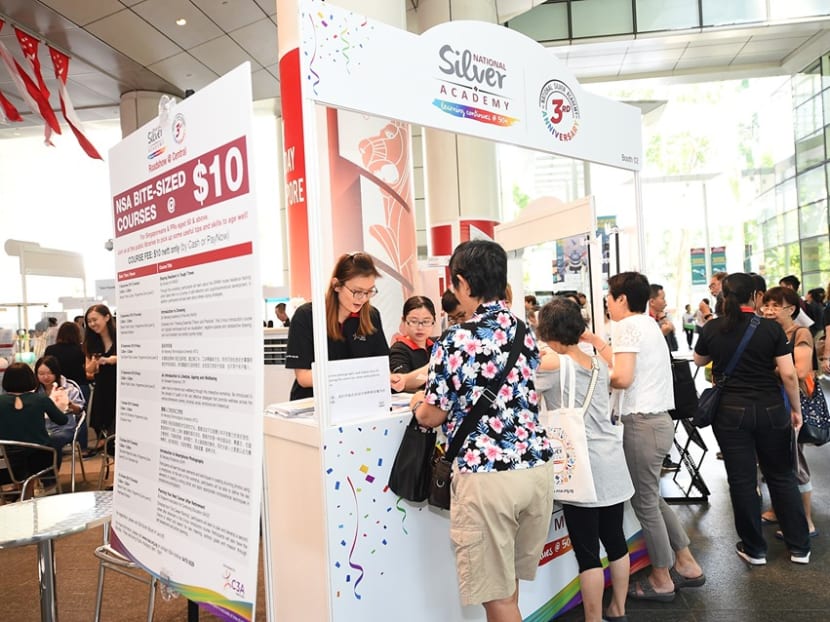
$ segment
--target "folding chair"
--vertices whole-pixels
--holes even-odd
[[[51,472],[55,479],[54,489],[48,490],[46,494],[54,492],[62,493],[57,464],[57,451],[51,447],[34,443],[6,440],[0,440],[0,470],[5,470],[10,484],[15,485],[15,490],[0,491],[0,499],[13,498],[19,495],[19,501],[24,500],[29,484]],[[50,465],[38,471],[27,476],[23,473],[15,472],[14,462],[9,458],[27,451],[37,451],[50,452],[52,461]]]
[[[101,451],[101,468],[99,474],[98,485],[98,489],[102,490],[104,480],[109,478],[110,470],[114,465],[115,459],[116,434],[111,434],[105,438],[103,447]]]
[[[81,414],[76,423],[76,426],[71,445],[71,456],[72,460],[71,467],[71,492],[75,492],[76,478],[75,472],[76,466],[76,460],[80,462],[83,481],[87,481],[83,459],[83,454],[78,436],[80,430],[84,421],[86,420],[87,414],[85,409]]]
[[[94,622],[100,622],[100,618],[103,598],[104,576],[106,570],[112,570],[148,585],[150,589],[149,592],[147,614],[147,622],[152,622],[157,581],[156,577],[147,573],[138,565],[120,553],[111,546],[109,537],[111,525],[107,522],[104,526],[104,535],[103,544],[95,549],[94,554],[99,560],[99,567]]]

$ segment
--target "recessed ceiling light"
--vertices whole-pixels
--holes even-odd
[[[183,26],[187,24],[187,20],[184,18],[178,18],[175,23],[179,26]]]

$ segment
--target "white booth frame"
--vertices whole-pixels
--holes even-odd
[[[311,283],[314,300],[323,300],[334,261],[327,175],[320,164],[318,137],[325,131],[325,106],[350,110],[629,170],[634,174],[635,203],[640,224],[639,170],[642,159],[641,116],[637,108],[584,92],[571,72],[548,51],[522,34],[490,23],[452,22],[438,25],[419,36],[368,19],[319,0],[299,2],[301,80]],[[439,616],[445,619],[483,620],[483,609],[459,606],[446,514],[423,505],[397,500],[385,484],[408,414],[400,414],[347,426],[333,426],[330,412],[325,304],[313,305],[315,418],[305,421],[266,417],[266,571],[270,619],[342,620],[377,619],[421,620]],[[577,599],[576,562],[561,586],[528,584],[520,590],[520,606],[534,610],[526,620],[545,621]],[[564,552],[566,535],[560,513],[554,515],[550,547],[551,559]],[[634,570],[645,555],[639,526],[626,519]],[[470,77],[482,79],[475,87],[458,81]],[[366,559],[379,563],[380,569],[370,569]],[[464,74],[449,79],[447,71]]]

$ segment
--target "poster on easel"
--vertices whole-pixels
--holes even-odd
[[[256,599],[261,491],[263,382],[261,305],[255,304],[262,292],[258,254],[257,207],[251,160],[252,102],[250,67],[247,62],[182,102],[161,102],[159,116],[124,139],[110,151],[110,177],[115,236],[118,349],[117,447],[112,525],[116,544],[162,583],[225,620],[253,620]]]

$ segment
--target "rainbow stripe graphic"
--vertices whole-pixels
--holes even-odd
[[[528,616],[524,618],[523,622],[548,622],[558,616],[570,610],[582,602],[581,594],[579,590],[579,579],[577,575],[563,589],[538,609]],[[641,530],[631,536],[628,540],[628,547],[631,565],[630,573],[633,574],[650,564],[643,536]],[[603,558],[602,562],[605,569],[605,586],[610,585],[610,572],[607,567],[608,563],[607,558]]]
[[[221,619],[236,622],[250,622],[253,618],[253,602],[230,600],[221,594],[206,588],[179,583],[152,571],[127,551],[125,547],[113,530],[109,541],[114,548],[140,566],[143,570],[157,578],[160,583],[191,601],[198,603],[201,608],[212,613]]]
[[[518,122],[518,119],[490,111],[475,107],[448,101],[436,98],[433,103],[439,110],[456,117],[469,119],[484,123],[496,125],[502,127],[508,127]]]
[[[151,160],[161,155],[166,151],[166,147],[163,146],[151,152],[147,155],[147,160]]]

